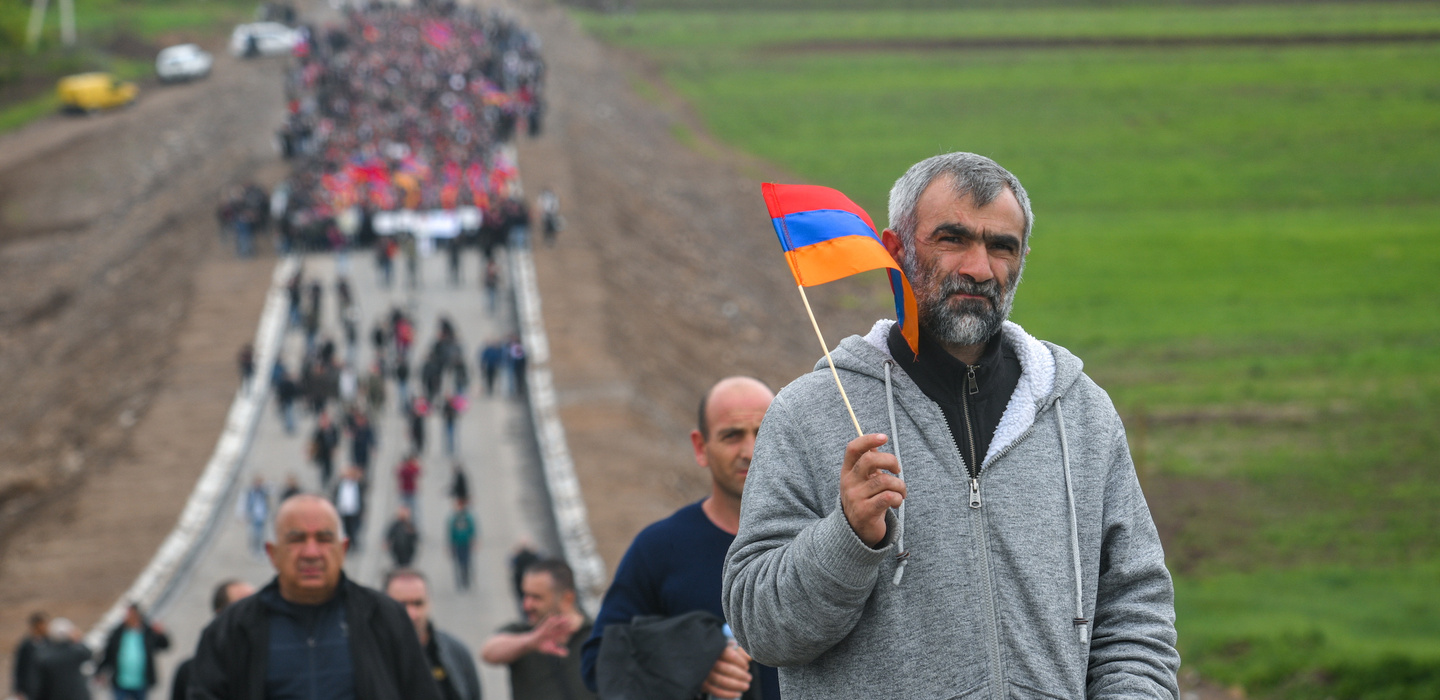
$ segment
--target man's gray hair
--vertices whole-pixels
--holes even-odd
[[[892,187],[889,197],[889,228],[897,234],[908,249],[913,240],[917,223],[916,211],[918,200],[927,187],[939,176],[947,175],[952,178],[957,196],[970,195],[975,207],[983,207],[994,201],[1006,187],[1013,193],[1023,212],[1024,222],[1022,245],[1027,244],[1033,222],[1033,216],[1027,192],[1015,176],[989,158],[969,152],[955,152],[931,157],[912,166]]]

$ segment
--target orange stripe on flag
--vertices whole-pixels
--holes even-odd
[[[808,245],[786,253],[786,257],[799,285],[812,286],[823,284],[865,271],[886,268],[899,269],[898,265],[880,243],[872,238],[857,235],[841,237]]]

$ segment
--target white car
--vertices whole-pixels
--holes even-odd
[[[229,46],[230,52],[236,57],[259,56],[279,56],[288,55],[301,40],[300,32],[278,22],[257,22],[237,26],[232,33]]]
[[[156,72],[161,82],[171,82],[202,78],[208,75],[213,63],[213,57],[195,44],[181,44],[168,47],[159,52],[156,59]]]

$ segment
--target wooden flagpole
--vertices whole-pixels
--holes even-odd
[[[797,285],[806,310],[824,352],[826,359],[853,424],[857,432],[857,436],[864,436],[863,432],[839,378],[829,350],[810,305],[803,285]]]

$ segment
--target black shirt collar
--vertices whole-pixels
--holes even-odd
[[[933,387],[945,395],[956,395],[964,388],[969,366],[949,353],[941,343],[923,330],[920,335],[920,350],[918,356],[912,353],[897,323],[886,338],[890,352],[904,372],[921,387]],[[1003,342],[1002,332],[998,332],[985,343],[981,356],[975,365],[977,384],[981,393],[987,393],[999,373],[995,371],[1000,365],[1003,358],[1014,359],[1014,351]]]

